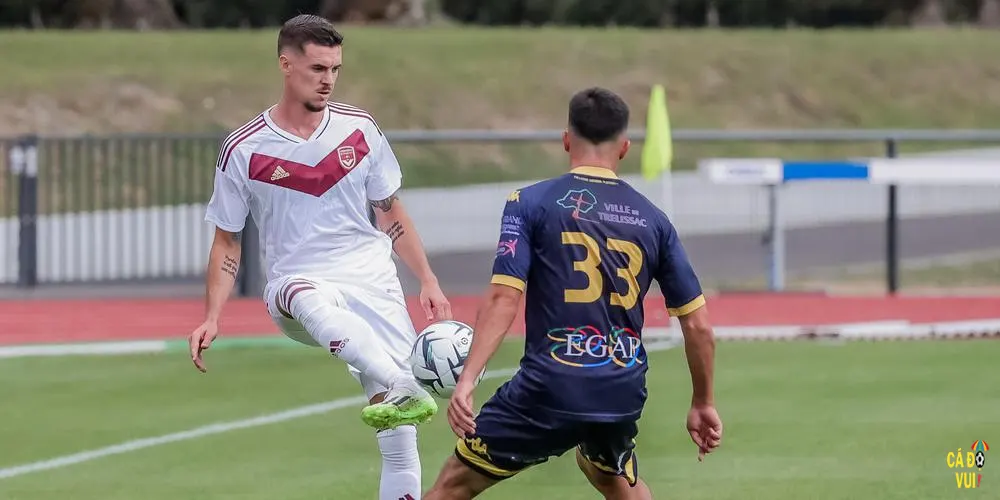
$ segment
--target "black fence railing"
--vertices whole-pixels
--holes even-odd
[[[201,203],[211,195],[213,171],[219,143],[215,137],[189,137],[91,138],[84,137],[42,141],[38,143],[39,211],[42,215],[72,212],[92,212],[133,209]]]
[[[222,135],[171,136],[143,135],[112,137],[60,137],[0,139],[0,285],[31,287],[41,283],[88,283],[145,280],[199,280],[204,274],[213,228],[204,222],[204,206],[213,191],[214,167]],[[793,152],[808,144],[864,144],[867,156],[894,156],[902,142],[979,144],[1000,142],[1000,130],[764,130],[758,131],[674,130],[675,143],[712,143],[697,151],[726,156],[726,143],[766,142],[780,145],[776,151]],[[386,132],[394,144],[427,143],[559,143],[560,130],[522,131],[444,130]],[[898,288],[899,234],[896,188],[890,187],[885,217],[887,289],[894,292]],[[646,136],[642,130],[630,134],[636,142]],[[434,168],[450,169],[448,162],[439,162]],[[240,287],[250,294],[258,285]],[[448,224],[449,220],[434,221],[427,224]],[[244,253],[252,258],[256,251]]]
[[[172,279],[201,276],[211,237],[210,227],[202,223],[204,202],[211,196],[215,162],[220,138],[209,136],[186,137],[72,138],[41,140],[31,137],[0,142],[5,167],[0,175],[0,208],[3,224],[0,233],[0,282],[29,287],[41,282],[54,283],[148,279]]]
[[[21,226],[17,218],[21,187],[21,178],[20,174],[9,161],[11,152],[15,145],[15,140],[0,140],[0,278],[0,282],[16,280],[19,270],[18,246],[21,239],[18,234]]]

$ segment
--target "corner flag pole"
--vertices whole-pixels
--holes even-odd
[[[656,83],[652,88],[648,106],[647,117],[646,137],[643,146],[641,162],[641,171],[646,180],[652,181],[663,172],[662,187],[663,208],[669,217],[674,216],[672,189],[672,164],[673,156],[671,131],[666,101],[665,88],[661,85]]]

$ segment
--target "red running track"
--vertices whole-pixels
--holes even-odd
[[[0,301],[0,344],[51,343],[120,340],[169,339],[182,338],[201,321],[204,303],[200,300],[137,299],[133,300],[65,300],[53,301],[23,300]],[[1000,318],[1000,297],[831,297],[819,295],[800,295],[737,294],[709,297],[708,304],[713,324],[723,326],[780,325],[800,324],[809,325],[885,320],[908,320],[916,322],[929,322]],[[222,335],[263,335],[277,333],[260,299],[235,299],[227,304],[221,323]],[[475,318],[479,297],[451,297],[456,319],[472,324]],[[648,326],[665,326],[667,318],[661,297],[646,300]],[[415,299],[411,299],[410,308],[416,328],[420,329],[428,324]],[[519,317],[514,327],[515,333],[523,333],[523,319]]]

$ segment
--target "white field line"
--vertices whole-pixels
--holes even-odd
[[[110,355],[141,354],[163,352],[166,348],[166,341],[128,341],[124,342],[103,342],[72,344],[40,345],[17,345],[0,347],[0,359],[36,356],[50,356],[57,357],[73,355]]]
[[[176,433],[128,441],[110,446],[25,464],[0,469],[0,480],[43,471],[62,468],[73,465],[92,461],[110,456],[128,453],[148,448],[244,429],[278,423],[325,413],[339,409],[365,404],[366,398],[362,396],[339,399],[324,403],[305,406],[271,414],[240,420],[212,424]],[[508,377],[514,374],[514,369],[488,370],[483,379]]]

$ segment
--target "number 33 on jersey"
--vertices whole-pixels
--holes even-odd
[[[643,320],[641,303],[653,279],[658,282],[671,315],[684,315],[704,304],[702,290],[674,227],[663,212],[646,198],[606,169],[579,167],[567,174],[514,192],[509,196],[503,214],[492,282],[525,290],[529,314],[534,303],[543,302],[545,313],[533,315],[540,321],[528,328],[546,329],[565,324],[579,324],[584,317],[592,324],[641,329]]]

